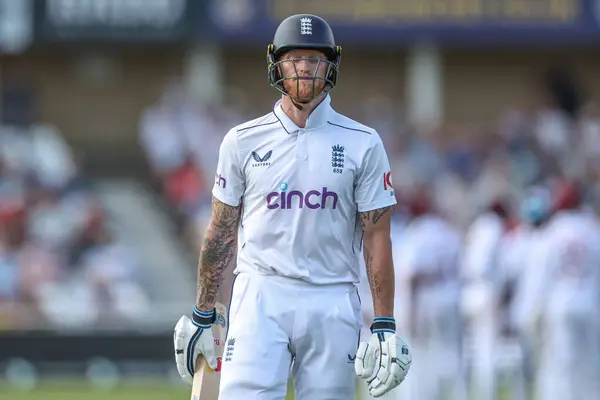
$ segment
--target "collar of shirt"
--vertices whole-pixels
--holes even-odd
[[[276,102],[273,108],[273,112],[282,125],[285,131],[289,134],[297,133],[300,129],[309,130],[320,128],[326,124],[332,111],[330,104],[331,100],[329,95],[326,95],[319,105],[315,108],[309,116],[305,128],[298,127],[287,115],[283,110],[281,106],[281,99]]]

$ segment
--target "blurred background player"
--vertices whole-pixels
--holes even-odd
[[[469,386],[482,400],[494,399],[496,395],[495,364],[499,322],[498,298],[499,294],[499,277],[497,265],[498,250],[502,237],[512,226],[514,222],[508,211],[508,207],[505,201],[495,200],[472,222],[465,235],[465,242],[460,261],[460,275],[464,286],[461,295],[461,312],[465,319],[465,345],[469,360]]]
[[[527,318],[523,313],[522,305],[529,295],[529,281],[538,279],[543,255],[542,251],[546,224],[552,213],[552,200],[550,190],[542,185],[538,185],[531,188],[524,196],[519,208],[520,223],[514,226],[503,235],[499,244],[498,255],[498,339],[494,358],[495,375],[501,382],[510,382],[506,390],[515,400],[526,399],[534,393],[532,389],[534,366],[534,355],[532,345],[535,341],[535,334],[521,326],[521,318]]]
[[[461,248],[462,235],[439,212],[427,189],[418,187],[406,197],[409,221],[403,234],[399,252],[399,267],[406,282],[409,295],[409,323],[415,355],[415,380],[419,385],[412,385],[409,398],[430,399],[466,399],[465,377],[461,352],[462,346],[462,327],[459,307],[460,291],[458,264]]]
[[[457,399],[466,399],[466,379],[462,356],[462,324],[459,310],[460,288],[458,264],[461,247],[461,234],[437,210],[430,193],[425,187],[417,187],[398,196],[400,200],[394,213],[392,235],[397,294],[395,304],[397,323],[409,330],[415,354],[414,378],[408,381],[395,391],[385,395],[385,399],[436,399],[440,398]],[[363,283],[361,292],[365,321],[369,321],[370,294]],[[362,398],[368,398],[363,385]]]
[[[553,189],[553,214],[549,221],[539,250],[541,263],[537,266],[537,279],[530,281],[526,290],[530,293],[522,305],[523,324],[540,338],[537,343],[537,356],[536,391],[542,399],[574,398],[591,399],[597,397],[600,372],[598,358],[600,337],[598,303],[600,296],[600,270],[597,263],[600,258],[600,230],[596,219],[591,215],[584,202],[580,187],[572,181],[560,180]]]

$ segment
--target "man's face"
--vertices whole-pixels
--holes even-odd
[[[325,77],[327,73],[329,63],[325,55],[321,51],[306,49],[296,49],[285,53],[281,56],[280,61],[281,74],[285,79],[283,83],[284,88],[289,95],[299,100],[309,101],[315,96],[321,93],[326,84]]]

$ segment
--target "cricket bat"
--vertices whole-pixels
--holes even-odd
[[[216,313],[216,322],[212,325],[212,329],[215,345],[215,354],[218,362],[216,370],[211,369],[202,355],[199,355],[196,361],[195,371],[192,388],[191,400],[217,400],[219,391],[220,373],[223,352],[225,347],[226,335],[228,322],[227,319],[227,309],[225,305],[217,301],[215,305]]]

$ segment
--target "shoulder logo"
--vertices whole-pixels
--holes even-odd
[[[395,196],[394,188],[393,188],[391,171],[387,171],[389,172],[383,174],[383,185],[384,191],[388,191],[390,192],[390,196]]]
[[[255,163],[252,164],[252,167],[268,166],[271,163],[267,161],[271,158],[273,152],[274,151],[270,150],[263,156],[262,157],[255,151],[252,152],[251,155],[255,162]]]
[[[338,144],[333,146],[332,147],[332,162],[333,172],[336,173],[340,173],[340,175],[343,171],[344,165],[344,150],[345,150],[344,146]]]
[[[308,17],[304,17],[300,19],[300,31],[301,35],[312,35],[312,19]]]
[[[383,174],[383,182],[384,190],[393,190],[393,186],[392,181],[391,171],[387,171],[389,172]]]

